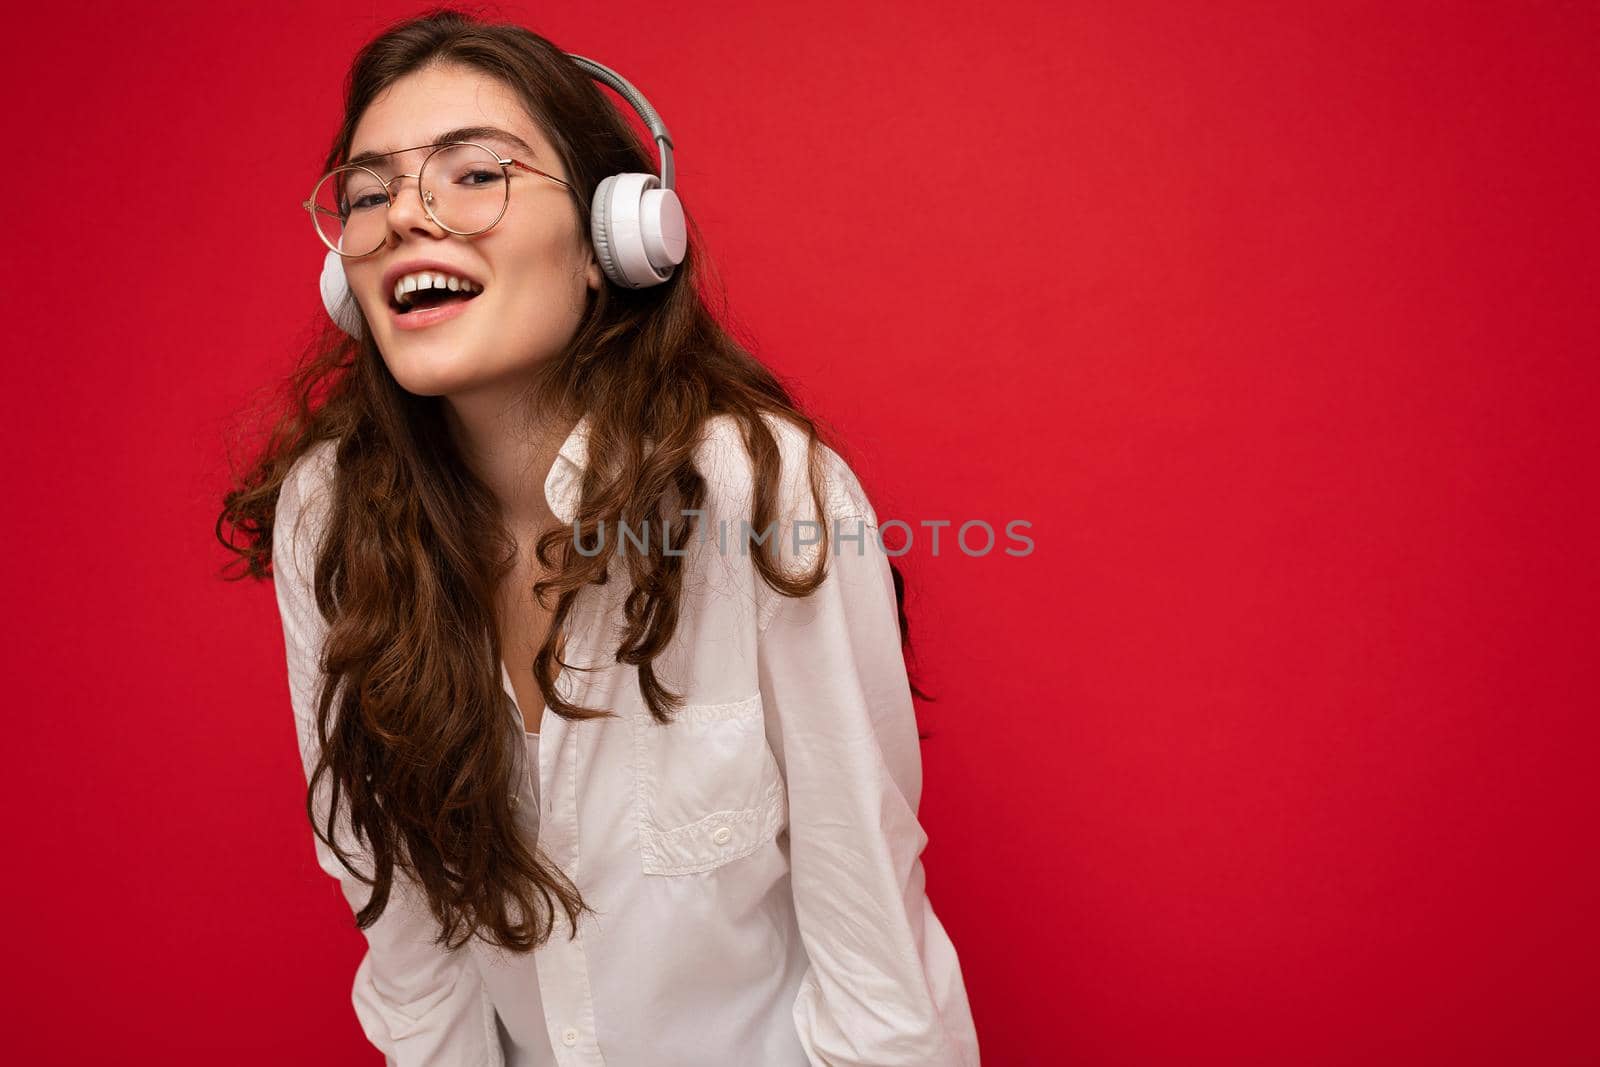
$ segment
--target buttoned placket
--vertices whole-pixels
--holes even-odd
[[[560,1067],[604,1067],[605,1062],[595,1035],[595,1016],[584,930],[587,914],[580,916],[575,938],[559,917],[551,937],[533,953],[551,1047]],[[540,849],[577,885],[582,882],[576,803],[577,783],[585,725],[551,713],[546,706],[540,712],[538,766],[529,770],[538,775],[538,836]],[[546,495],[554,516],[569,525],[574,517],[582,469],[587,457],[587,418],[581,419],[561,448],[546,482]],[[580,596],[563,661],[588,663],[587,628],[582,623],[586,597]],[[589,686],[564,666],[556,680],[556,690],[566,700],[584,704]],[[502,680],[523,737],[527,726],[506,665],[501,661]]]
[[[534,952],[546,1027],[560,1067],[603,1067],[605,1062],[595,1037],[595,1019],[583,925],[586,917],[581,915],[576,937],[570,938],[559,919],[551,938]],[[576,783],[582,725],[552,714],[545,708],[541,712],[538,768],[528,768],[538,775],[539,847],[576,883],[582,881],[576,812]],[[516,700],[508,669],[502,661],[502,680],[522,733],[526,732],[526,722]],[[566,687],[570,674],[564,669],[556,684],[565,699],[571,699]]]

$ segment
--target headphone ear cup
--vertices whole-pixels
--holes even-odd
[[[661,188],[656,181],[655,186],[644,191],[641,200],[641,234],[647,256],[652,266],[669,278],[685,257],[687,242],[685,218],[680,200],[674,190]]]
[[[324,308],[337,326],[352,337],[359,337],[362,324],[361,312],[349,287],[343,264],[343,257],[331,250],[326,253],[319,286]]]
[[[597,258],[606,276],[621,287],[633,289],[646,288],[670,280],[686,248],[682,207],[674,191],[661,189],[659,178],[654,174],[626,173],[607,177],[597,187],[591,209],[591,232]]]
[[[611,226],[611,218],[608,206],[618,177],[612,175],[602,180],[597,187],[592,200],[590,225],[592,242],[597,260],[605,276],[617,285],[628,288],[632,287],[618,264],[614,249]]]

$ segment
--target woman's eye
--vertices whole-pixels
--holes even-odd
[[[466,184],[480,185],[499,180],[500,176],[499,172],[493,172],[485,170],[470,171],[465,177]]]
[[[382,194],[375,193],[359,197],[354,200],[351,205],[352,210],[374,207],[387,201],[387,197]]]

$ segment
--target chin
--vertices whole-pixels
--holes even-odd
[[[482,361],[463,355],[458,350],[437,360],[417,357],[417,353],[409,353],[401,360],[386,360],[386,364],[398,384],[409,393],[421,396],[445,396],[478,388],[494,380],[497,376],[490,373]]]

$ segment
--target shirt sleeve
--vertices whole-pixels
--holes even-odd
[[[367,1038],[384,1056],[389,1067],[447,1064],[504,1066],[494,1010],[466,946],[450,951],[433,943],[438,927],[417,884],[397,869],[388,904],[377,922],[363,932],[369,946],[355,974],[352,992],[355,1012]],[[326,504],[325,481],[311,474],[321,464],[315,451],[294,466],[280,491],[273,534],[274,583],[284,634],[289,687],[303,767],[308,782],[319,751],[315,724],[317,692],[322,680],[320,658],[327,625],[316,605],[311,581],[317,541]],[[353,912],[364,906],[372,889],[347,870],[324,841],[313,835],[319,867],[338,881]],[[342,804],[334,835],[365,873],[371,873],[370,854],[355,838]],[[325,825],[329,792],[325,776],[316,798],[319,823]]]
[[[888,558],[877,541],[877,517],[846,467],[841,478],[855,486],[848,496],[831,495],[829,524],[828,573],[820,587],[807,598],[783,598],[758,578],[760,687],[788,797],[791,875],[798,924],[809,961],[793,1010],[794,1024],[813,1067],[976,1067],[979,1061],[976,1035],[956,951],[927,899],[921,853],[928,840],[918,818],[922,770],[914,711],[899,635],[896,600]],[[809,567],[818,552],[816,545],[797,551],[786,519],[781,554]],[[815,505],[802,502],[786,510],[815,524]],[[785,571],[798,566],[785,557]]]

